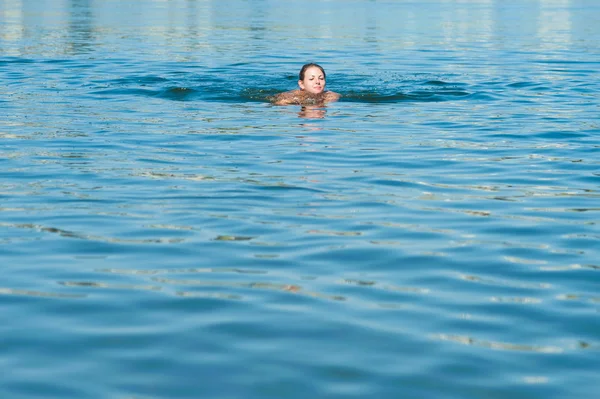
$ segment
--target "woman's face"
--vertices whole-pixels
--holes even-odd
[[[314,94],[318,94],[323,92],[325,87],[325,77],[323,73],[320,68],[312,66],[306,69],[303,80],[299,80],[298,83],[301,89],[307,92]]]

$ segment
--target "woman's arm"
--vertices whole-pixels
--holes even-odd
[[[299,102],[297,95],[297,90],[293,90],[295,91],[290,91],[282,93],[279,94],[275,96],[272,102],[275,105],[287,105],[298,104]]]

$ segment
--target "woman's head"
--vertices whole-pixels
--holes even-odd
[[[315,63],[308,63],[304,65],[303,66],[300,71],[299,76],[299,80],[304,80],[307,69],[314,67],[319,69],[323,75],[324,78],[326,78],[325,72],[323,68],[319,65]]]
[[[324,91],[326,80],[326,75],[324,69],[319,65],[314,63],[310,63],[304,65],[300,71],[298,84],[301,89],[310,93],[314,94],[318,94]]]

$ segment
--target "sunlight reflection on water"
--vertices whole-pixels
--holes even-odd
[[[0,301],[7,322],[0,324],[3,373],[0,377],[0,397],[245,397],[249,398],[362,397],[451,398],[508,397],[549,398],[593,397],[597,388],[598,253],[599,143],[597,116],[598,5],[592,1],[503,2],[321,2],[316,9],[299,1],[281,2],[145,1],[137,3],[85,0],[56,3],[0,0],[2,19],[0,74],[2,165],[0,184],[0,259],[4,265]],[[341,102],[322,107],[276,107],[267,102],[270,96],[296,87],[298,67],[309,61],[321,62],[328,71],[328,88],[343,95]]]

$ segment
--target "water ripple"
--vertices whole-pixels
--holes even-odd
[[[558,346],[546,346],[532,345],[490,341],[486,340],[481,340],[468,336],[441,334],[436,334],[432,338],[445,341],[449,341],[465,345],[476,346],[496,350],[514,351],[535,352],[549,354],[559,354],[564,352],[566,349]]]
[[[304,398],[396,397],[419,398],[591,398],[598,392],[598,295],[600,146],[597,13],[600,9],[595,1],[561,2],[323,2],[308,8],[297,2],[251,2],[236,0],[227,5],[179,0],[127,2],[110,0],[59,2],[3,2],[0,67],[0,167],[0,246],[2,315],[11,322],[0,323],[0,397]],[[271,96],[297,87],[299,66],[312,60],[326,67],[328,89],[342,94],[340,101],[318,108],[273,106]]]

